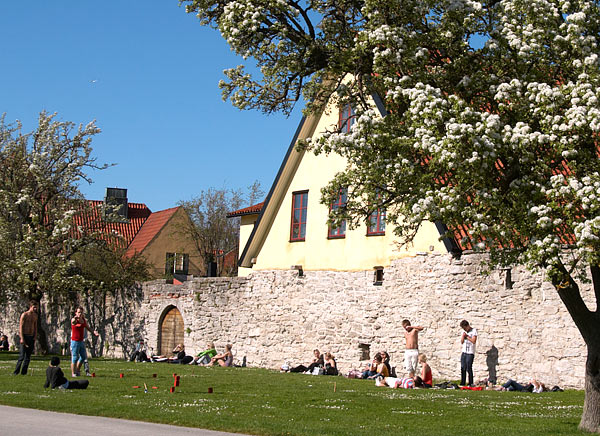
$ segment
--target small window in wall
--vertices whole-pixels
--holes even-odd
[[[350,132],[351,127],[354,123],[356,119],[355,112],[351,105],[347,105],[340,109],[339,118],[339,128],[342,133],[346,133]]]
[[[359,343],[360,356],[360,360],[370,360],[370,344]]]
[[[189,266],[189,255],[182,253],[166,253],[165,274],[183,274],[187,275]]]
[[[346,207],[347,197],[347,188],[340,188],[338,197],[332,204],[330,210],[334,210]],[[332,239],[339,238],[345,238],[346,223],[344,220],[339,227],[333,227],[329,226],[328,231],[328,238]]]
[[[292,213],[291,226],[290,241],[304,241],[306,235],[307,213],[307,207],[308,191],[301,191],[299,192],[294,192],[292,200]]]
[[[373,284],[377,286],[381,286],[383,282],[384,272],[383,266],[375,266],[374,269],[374,280]]]

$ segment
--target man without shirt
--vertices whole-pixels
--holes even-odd
[[[405,330],[404,334],[406,339],[405,364],[405,368],[408,373],[410,378],[413,378],[417,370],[419,352],[418,351],[418,333],[425,328],[421,326],[412,326],[409,320],[406,319],[401,322]]]
[[[36,300],[31,300],[29,303],[29,310],[28,310],[21,314],[19,326],[20,346],[19,356],[14,373],[15,376],[19,374],[26,375],[30,360],[31,355],[34,349],[35,339],[37,335],[37,328],[39,304]]]

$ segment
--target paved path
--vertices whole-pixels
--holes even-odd
[[[150,436],[154,435],[171,436],[193,435],[198,436],[240,436],[240,434],[229,433],[193,428],[118,419],[112,418],[88,416],[54,412],[5,406],[0,406],[0,435],[5,436],[41,435],[48,436],[81,436],[87,434],[93,434],[117,436]]]

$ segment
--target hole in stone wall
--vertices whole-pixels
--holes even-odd
[[[504,280],[504,285],[507,290],[513,289],[513,285],[514,283],[512,280],[512,275],[511,268],[504,268],[505,275]]]
[[[370,360],[370,344],[360,343],[359,346],[360,354],[361,352],[360,360]]]

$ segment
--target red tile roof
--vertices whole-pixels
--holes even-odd
[[[148,217],[143,225],[139,230],[129,245],[127,249],[126,255],[129,256],[142,252],[146,247],[156,236],[171,218],[182,206],[171,208],[153,213]]]
[[[230,212],[227,215],[228,218],[239,216],[254,214],[256,214],[260,213],[264,205],[264,201],[260,203],[245,208]]]
[[[98,231],[105,234],[116,233],[123,237],[123,241],[118,244],[119,247],[128,247],[147,219],[152,213],[150,209],[143,203],[128,203],[128,218],[127,222],[108,222],[103,220],[102,215],[102,201],[86,200],[82,209],[86,209],[81,213],[75,214],[73,218],[75,226],[81,226],[91,231]]]

